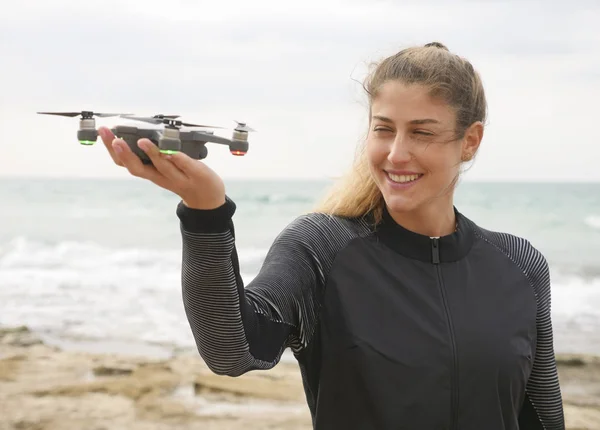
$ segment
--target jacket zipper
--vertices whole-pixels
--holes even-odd
[[[432,240],[432,260],[437,272],[438,283],[443,303],[449,329],[452,349],[453,363],[453,371],[451,375],[451,385],[452,389],[451,398],[451,429],[458,429],[458,399],[459,395],[458,382],[458,363],[457,359],[455,335],[446,296],[445,289],[440,266],[439,242],[439,238],[435,237]]]

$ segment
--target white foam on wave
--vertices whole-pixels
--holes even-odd
[[[594,327],[585,327],[584,321],[595,321],[600,322],[600,279],[596,278],[592,279],[585,279],[574,276],[566,276],[554,275],[552,287],[552,307],[554,314],[558,317],[568,318],[573,321],[577,321],[581,324],[581,329],[594,330]]]
[[[130,207],[117,211],[113,208],[107,207],[101,208],[77,206],[67,210],[66,215],[67,218],[78,219],[94,219],[117,218],[133,217],[137,218],[144,217],[151,218],[156,216],[156,212],[149,208],[134,207]]]
[[[0,325],[27,325],[34,329],[60,337],[85,340],[89,339],[146,342],[182,348],[193,348],[194,344],[181,299],[181,249],[154,250],[150,249],[113,249],[82,242],[66,242],[47,244],[20,238],[0,247]],[[259,264],[266,251],[240,249],[240,267]]]
[[[567,352],[600,354],[600,278],[588,279],[572,275],[564,275],[555,271],[552,275],[552,299],[551,303],[555,345],[557,352]]]
[[[19,237],[5,244],[0,244],[0,270],[20,268],[68,268],[75,269],[90,268],[123,269],[162,265],[170,267],[181,264],[181,249],[118,248],[112,248],[101,246],[93,242],[69,241],[62,241],[56,244],[33,241],[23,237]],[[259,248],[243,248],[238,250],[241,264],[255,264],[260,263],[268,250]]]
[[[56,244],[51,244],[34,241],[21,237],[12,241],[0,248],[0,269],[23,269],[27,268],[38,269],[63,269],[68,271],[86,269],[115,269],[140,268],[148,266],[179,264],[179,257],[171,250],[162,251],[130,248],[126,249],[113,249],[100,246],[92,242],[63,241]]]
[[[598,215],[591,215],[587,217],[586,217],[584,221],[587,225],[595,229],[600,229],[600,216]]]

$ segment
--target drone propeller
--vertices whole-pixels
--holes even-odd
[[[90,119],[95,116],[98,117],[108,117],[124,115],[128,115],[130,114],[108,113],[96,113],[92,111],[82,111],[78,112],[36,112],[39,114],[53,115],[71,117],[75,117],[81,115],[83,119]]]
[[[222,129],[225,127],[206,125],[200,125],[178,121],[177,120],[176,125],[179,125],[187,127],[191,127],[208,128]]]
[[[168,120],[173,120],[180,117],[180,115],[168,115],[158,114],[151,117],[139,117],[132,114],[124,114],[126,115],[121,115],[122,117],[135,120],[147,122],[155,124],[161,124],[165,123],[165,120],[170,121]]]
[[[246,123],[234,120],[238,125],[235,129],[236,131],[243,132],[254,132],[257,131],[247,126]]]
[[[179,116],[172,115],[174,116],[168,116],[166,117],[161,115],[157,115],[150,117],[142,117],[131,115],[120,115],[124,118],[134,120],[146,122],[154,124],[160,124],[164,123],[166,118],[167,121],[171,119],[177,118]]]
[[[179,115],[170,115],[156,114],[158,115],[154,115],[153,118],[168,118],[173,119],[178,118],[181,116]]]
[[[217,126],[205,125],[193,124],[174,119],[179,117],[179,115],[156,115],[152,117],[142,117],[127,115],[120,115],[125,118],[135,120],[146,122],[154,124],[163,124],[178,127],[182,126],[189,127],[212,128],[223,128]]]

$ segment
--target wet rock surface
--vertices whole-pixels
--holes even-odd
[[[99,430],[244,429],[271,429],[310,430],[311,424],[298,369],[294,364],[281,363],[273,370],[252,372],[237,378],[233,378],[212,374],[197,355],[178,355],[168,359],[157,359],[64,351],[45,345],[25,327],[0,329],[0,430]],[[563,393],[568,430],[600,429],[600,358],[587,356],[557,356]]]

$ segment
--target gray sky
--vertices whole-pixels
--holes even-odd
[[[407,46],[438,40],[470,60],[482,75],[489,102],[489,122],[477,162],[466,176],[471,180],[600,180],[600,139],[595,129],[600,93],[600,2],[594,1],[430,1],[307,0],[292,2],[273,0],[256,1],[128,0],[118,1],[28,0],[2,3],[0,17],[0,119],[3,135],[0,145],[0,176],[127,176],[108,157],[103,146],[81,147],[76,138],[78,119],[35,115],[36,111],[85,109],[143,114],[181,114],[183,120],[233,127],[235,119],[246,121],[259,132],[251,135],[251,149],[246,157],[232,157],[224,146],[209,146],[208,163],[225,177],[332,177],[340,174],[349,166],[356,146],[366,131],[366,107],[360,84],[368,64]],[[114,125],[116,119],[97,119],[97,124]]]

